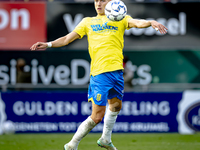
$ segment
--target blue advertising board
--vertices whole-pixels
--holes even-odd
[[[14,124],[17,133],[28,132],[75,132],[82,121],[83,121],[91,114],[92,110],[91,103],[87,103],[87,92],[50,92],[43,91],[41,92],[2,92],[0,103],[6,107],[0,109],[0,121],[11,120]],[[113,130],[113,132],[185,132],[192,133],[195,131],[199,130],[198,117],[199,119],[200,108],[198,96],[200,96],[199,91],[195,93],[198,94],[196,99],[195,97],[191,106],[188,102],[188,92],[154,93],[145,93],[141,92],[129,93],[125,93],[122,110],[120,112]],[[90,132],[101,132],[103,128],[103,121],[102,121]],[[182,120],[181,120],[185,115],[188,121],[185,125]],[[187,106],[187,110],[183,107]],[[188,103],[185,106],[184,103]],[[185,129],[187,125],[187,131]],[[196,123],[193,127],[194,122]],[[191,96],[189,96],[190,100]]]

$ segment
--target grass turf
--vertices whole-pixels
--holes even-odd
[[[182,135],[175,133],[168,133],[164,134],[160,133],[156,134],[153,133],[149,134],[143,133],[145,134],[138,134],[132,133],[124,134],[118,134],[114,133],[112,136],[112,140],[115,146],[120,150],[200,150],[200,134],[188,135]],[[63,150],[63,145],[67,142],[72,138],[73,134],[67,134],[63,133],[57,134],[51,134],[25,134],[3,135],[0,136],[0,150]],[[101,135],[102,134],[98,134],[90,133],[80,142],[78,150],[104,150],[97,146],[96,142]]]

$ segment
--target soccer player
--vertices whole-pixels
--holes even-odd
[[[135,28],[146,28],[151,26],[155,29],[159,30],[161,34],[165,34],[167,32],[167,28],[161,24],[156,21],[152,20],[152,21],[134,19],[130,16],[126,15],[122,21],[117,22],[109,21],[105,15],[104,11],[106,4],[111,0],[94,0],[94,5],[98,16],[92,17],[87,17],[82,20],[72,32],[51,42],[38,42],[32,45],[31,50],[43,49],[50,47],[60,47],[65,46],[77,39],[81,39],[85,35],[87,35],[89,47],[89,52],[91,59],[91,72],[90,83],[88,91],[88,101],[92,101],[92,114],[86,120],[81,123],[73,137],[68,143],[64,145],[64,150],[77,150],[79,143],[83,137],[85,137],[97,124],[101,122],[104,116],[104,123],[103,132],[101,138],[97,142],[98,145],[105,148],[109,150],[118,150],[112,143],[111,138],[112,130],[117,118],[117,116],[122,106],[122,102],[124,90],[123,67],[123,47],[124,41],[123,36],[126,29]],[[109,107],[106,112],[106,104],[108,101]]]

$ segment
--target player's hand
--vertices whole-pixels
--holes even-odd
[[[46,49],[48,46],[48,44],[44,42],[38,42],[34,44],[33,44],[30,49],[31,49],[31,51],[37,50],[40,49]]]
[[[157,22],[157,21],[153,21],[152,20],[151,25],[155,30],[160,32],[162,34],[166,34],[168,29],[163,25]]]

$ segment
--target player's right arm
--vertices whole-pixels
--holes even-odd
[[[77,33],[73,31],[72,32],[68,34],[65,36],[59,38],[51,42],[52,45],[50,46],[54,48],[59,47],[65,46],[77,39],[80,38],[80,35]],[[38,42],[34,44],[33,44],[30,49],[33,51],[39,49],[45,49],[49,47],[48,44],[50,42]]]

